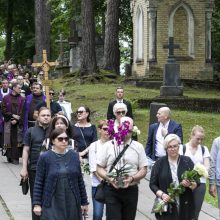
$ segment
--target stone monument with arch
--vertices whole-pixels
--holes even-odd
[[[131,11],[133,19],[133,57],[132,74],[137,77],[156,78],[162,78],[163,68],[167,60],[167,50],[162,46],[167,43],[169,38],[173,36],[175,43],[181,45],[179,49],[175,51],[175,56],[176,62],[180,64],[180,73],[182,79],[188,79],[209,80],[213,79],[213,68],[211,62],[211,21],[214,4],[214,0],[131,0]]]

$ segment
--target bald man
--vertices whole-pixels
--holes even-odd
[[[155,161],[159,158],[166,155],[163,144],[164,140],[164,139],[167,135],[172,133],[178,135],[180,138],[182,143],[183,139],[183,135],[182,128],[181,124],[171,120],[171,112],[169,108],[167,107],[163,107],[158,110],[158,111],[156,116],[158,120],[158,123],[151,124],[149,128],[148,137],[148,138],[145,151],[147,156],[151,158],[151,159]]]

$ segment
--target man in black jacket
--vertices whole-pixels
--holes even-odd
[[[125,100],[124,98],[123,100],[124,94],[124,89],[121,87],[117,87],[116,90],[116,100],[110,102],[108,106],[107,114],[107,118],[108,120],[111,119],[115,119],[115,116],[113,112],[113,106],[117,103],[124,103],[127,107],[127,111],[126,116],[131,117],[129,118],[133,118],[131,103],[130,102]]]

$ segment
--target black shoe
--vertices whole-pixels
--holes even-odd
[[[12,159],[11,158],[7,158],[8,163],[12,163]]]
[[[14,160],[11,162],[15,165],[18,165],[19,164],[19,160]]]

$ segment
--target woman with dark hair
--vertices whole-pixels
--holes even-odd
[[[82,220],[82,215],[87,215],[88,209],[88,203],[87,196],[83,179],[80,166],[79,155],[73,151],[66,151],[68,144],[69,138],[66,132],[59,128],[52,131],[50,137],[50,144],[52,145],[52,149],[42,154],[39,159],[37,167],[35,183],[34,187],[33,204],[33,210],[36,215],[41,216],[41,220],[52,220],[67,219]]]
[[[89,148],[88,148],[91,143],[97,140],[97,131],[95,125],[91,124],[90,121],[90,113],[91,113],[89,108],[85,106],[80,106],[82,107],[79,107],[76,113],[77,115],[77,124],[76,122],[74,126],[73,124],[73,138],[75,141],[75,146],[78,152],[81,152],[80,155],[86,158],[88,157],[87,155],[89,151]]]
[[[67,150],[72,149],[74,150],[74,145],[73,135],[73,131],[69,121],[64,115],[56,115],[52,120],[49,126],[45,141],[46,150],[50,148],[49,143],[49,137],[52,131],[55,129],[59,128],[66,132],[69,138],[69,144],[67,148]]]

